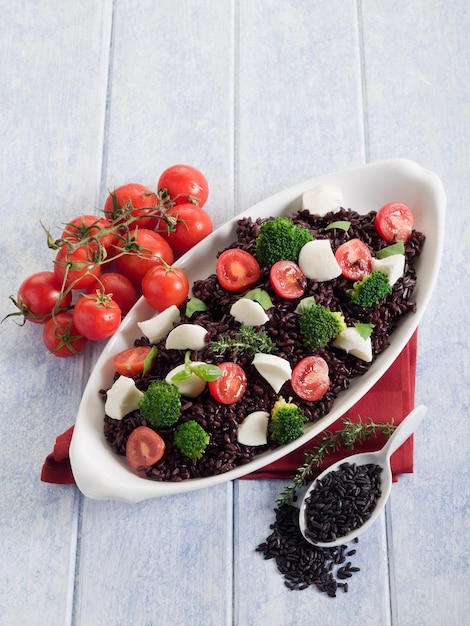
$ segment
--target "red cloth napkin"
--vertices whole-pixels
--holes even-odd
[[[345,416],[356,422],[360,416],[365,421],[369,416],[375,421],[391,422],[392,417],[396,426],[414,408],[417,348],[417,331],[408,344],[386,373],[357,404],[352,407]],[[41,474],[41,481],[58,484],[70,484],[75,483],[69,459],[69,448],[73,430],[73,426],[57,437],[52,453],[46,457]],[[304,449],[313,449],[321,437],[320,435],[307,444],[272,464],[245,477],[249,479],[269,478],[274,479],[289,479],[304,462]],[[393,455],[391,461],[394,475],[413,472],[413,440],[411,436]],[[355,446],[354,452],[343,449],[328,454],[318,471],[339,459],[355,452],[381,449],[387,439],[379,435],[372,437],[361,446]],[[343,426],[340,417],[328,430],[334,432]]]

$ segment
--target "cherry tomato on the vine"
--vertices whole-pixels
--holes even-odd
[[[166,211],[166,216],[176,222],[174,230],[170,230],[167,224],[162,220],[157,227],[157,230],[171,246],[176,258],[178,258],[211,233],[213,229],[212,221],[208,213],[203,209],[193,204],[178,204]]]
[[[182,204],[191,202],[202,208],[208,199],[209,187],[206,177],[197,169],[189,165],[177,164],[166,169],[160,176],[157,186],[159,193],[166,191],[172,201],[176,204]]]
[[[136,377],[143,373],[146,358],[147,358],[152,350],[152,346],[135,346],[122,351],[113,357],[113,363],[116,371],[122,375],[130,377]]]
[[[307,401],[314,401],[323,397],[330,387],[329,368],[325,360],[319,356],[309,356],[302,359],[293,369],[291,379],[291,385],[294,392],[301,398]]]
[[[121,311],[117,303],[107,296],[89,295],[82,295],[76,303],[73,312],[73,321],[75,326],[82,335],[88,339],[98,341],[108,338],[116,332],[121,320]]]
[[[392,202],[383,206],[377,213],[375,220],[376,229],[380,236],[388,242],[404,241],[405,244],[411,236],[414,223],[414,216],[412,211],[409,206],[401,202]]]
[[[61,238],[72,243],[77,243],[86,239],[92,237],[99,241],[105,250],[108,257],[114,255],[114,246],[117,242],[117,237],[115,233],[110,230],[110,224],[106,219],[97,217],[92,215],[81,215],[66,224],[62,234]]]
[[[154,430],[146,426],[139,426],[130,433],[126,445],[126,457],[129,464],[133,470],[137,471],[141,468],[149,467],[161,459],[165,451],[165,443],[161,436]]]
[[[68,312],[59,313],[47,321],[43,328],[43,342],[47,349],[57,357],[71,357],[81,353],[85,347],[87,340],[78,330],[74,324],[72,314]]]
[[[270,281],[273,288],[276,293],[283,298],[288,299],[293,299],[300,298],[305,292],[307,284],[307,279],[297,264],[291,261],[285,260],[276,262],[271,268],[270,273]]]
[[[154,229],[159,221],[158,215],[160,203],[155,192],[143,185],[136,183],[130,183],[121,186],[110,192],[105,202],[104,210],[106,218],[111,221],[123,222],[131,216],[138,219],[128,226],[134,229],[137,225],[142,228]]]
[[[130,279],[120,273],[109,272],[100,275],[96,280],[87,287],[86,294],[96,294],[96,292],[109,295],[118,305],[121,310],[123,318],[128,313],[139,297],[138,291]]]
[[[246,375],[242,367],[236,363],[232,362],[225,362],[217,365],[222,371],[222,375],[217,379],[208,383],[208,388],[210,393],[216,400],[222,404],[231,404],[235,403],[241,399],[246,391],[247,383]]]
[[[51,316],[53,309],[57,312],[70,308],[72,298],[72,292],[61,293],[61,285],[52,271],[42,271],[34,274],[25,279],[19,287],[16,304],[19,310],[18,313],[23,315],[25,319],[35,323],[42,324],[46,323]]]
[[[243,291],[257,282],[260,276],[260,267],[254,256],[247,252],[237,248],[225,250],[218,258],[216,265],[216,270],[218,281],[223,288],[233,292]]]
[[[358,238],[354,238],[340,245],[337,249],[335,255],[337,261],[341,269],[342,275],[347,278],[354,281],[362,280],[366,275],[371,273],[372,267],[372,256],[370,250],[367,245]]]
[[[114,263],[118,272],[126,276],[139,288],[143,278],[148,271],[154,267],[162,264],[162,259],[166,264],[171,265],[174,261],[174,254],[170,246],[160,234],[148,229],[140,228],[130,231],[129,236],[124,239],[118,244],[117,253]]]
[[[98,246],[95,244],[85,244],[74,249],[70,248],[68,244],[64,244],[58,251],[54,263],[54,274],[60,283],[75,290],[85,288],[94,281],[101,271]]]
[[[185,274],[181,269],[161,264],[149,270],[142,280],[142,293],[144,297],[153,308],[158,311],[162,311],[172,305],[181,306],[187,298],[189,291],[189,281]]]

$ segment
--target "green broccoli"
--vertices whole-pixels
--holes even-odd
[[[290,218],[283,216],[278,216],[271,220],[266,221],[261,224],[255,245],[255,256],[260,264],[270,267],[275,263],[282,260],[289,260],[297,263],[300,251],[305,244],[313,240],[312,234],[306,229],[295,224]]]
[[[347,290],[347,294],[356,305],[363,307],[370,307],[377,303],[387,295],[392,294],[392,289],[387,275],[380,271],[373,271],[361,280],[354,283],[352,289]]]
[[[209,434],[194,420],[189,420],[189,421],[181,424],[176,430],[174,434],[174,441],[176,445],[184,455],[192,459],[197,459],[201,458],[209,442]]]
[[[312,304],[301,316],[299,322],[299,327],[303,342],[306,347],[314,350],[325,346],[347,328],[342,312],[332,312],[329,308],[319,304]]]
[[[293,403],[290,398],[288,402],[281,396],[275,403],[272,408],[268,429],[269,435],[271,440],[284,444],[288,443],[300,437],[303,433],[302,427],[306,420],[298,406]]]
[[[156,380],[150,384],[139,401],[139,407],[141,415],[153,426],[157,428],[163,428],[171,426],[177,422],[180,416],[181,408],[181,402],[179,390],[176,386],[163,380]]]

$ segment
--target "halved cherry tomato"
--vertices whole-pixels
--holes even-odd
[[[71,291],[61,295],[61,285],[52,271],[42,271],[31,275],[23,281],[19,288],[16,302],[15,303],[19,311],[13,315],[20,314],[24,315],[24,318],[32,322],[40,324],[45,324],[51,316],[53,310],[67,309],[71,306],[72,296]]]
[[[145,360],[149,355],[152,350],[152,346],[136,346],[124,350],[113,357],[113,364],[117,372],[122,375],[134,378],[143,373]]]
[[[337,248],[335,255],[337,261],[341,269],[342,275],[347,278],[354,281],[362,280],[366,275],[371,273],[372,269],[372,258],[370,250],[367,245],[358,238],[354,238],[344,243]]]
[[[73,312],[73,320],[76,327],[82,335],[91,340],[99,341],[108,338],[115,333],[121,321],[121,311],[118,305],[109,296],[87,295],[82,295],[76,303]]]
[[[330,387],[329,370],[328,365],[322,357],[318,356],[310,356],[302,359],[294,368],[292,372],[291,383],[293,391],[302,399],[308,401],[314,401],[323,397]]]
[[[70,287],[74,289],[84,289],[94,281],[101,271],[98,246],[90,243],[71,250],[68,244],[64,244],[58,251],[54,263],[54,274],[61,285],[65,283],[65,287]]]
[[[153,230],[156,226],[159,220],[158,214],[160,203],[157,195],[146,186],[136,183],[130,183],[121,186],[109,193],[105,203],[104,210],[106,218],[110,221],[122,222],[131,217],[138,218],[128,226],[132,228],[138,227]]]
[[[233,248],[225,251],[217,258],[216,271],[220,285],[228,291],[237,292],[243,291],[257,282],[260,276],[260,267],[254,256],[244,250]]]
[[[133,470],[137,471],[141,468],[149,467],[157,462],[163,457],[165,450],[165,442],[159,434],[147,426],[139,426],[132,431],[128,438],[126,445],[126,457],[129,464]]]
[[[157,227],[157,230],[171,246],[176,259],[182,255],[212,232],[213,228],[211,219],[208,213],[203,209],[193,204],[179,204],[166,211],[166,217],[176,221],[175,229],[170,231],[167,224],[162,220]]]
[[[95,282],[89,285],[86,290],[86,294],[96,294],[96,292],[112,296],[112,298],[118,305],[121,310],[123,318],[128,313],[137,300],[139,296],[136,288],[129,278],[119,273],[110,272],[99,275]]]
[[[129,235],[119,243],[117,251],[120,255],[115,259],[114,263],[118,272],[126,276],[138,287],[140,287],[142,280],[147,272],[154,267],[161,264],[162,260],[170,266],[174,260],[174,255],[169,244],[157,233],[151,230],[142,228],[138,228],[130,231]]]
[[[179,164],[167,168],[160,176],[157,186],[159,193],[166,191],[172,201],[176,204],[182,204],[190,202],[200,207],[204,205],[208,197],[209,189],[208,182],[205,176],[198,170],[191,166]]]
[[[184,272],[180,269],[164,265],[158,265],[147,272],[142,281],[142,294],[149,304],[157,311],[162,311],[172,305],[181,306],[187,298],[189,291],[189,282]]]
[[[43,328],[43,341],[46,348],[56,356],[61,357],[71,357],[81,353],[84,350],[87,340],[84,336],[80,334],[73,322],[72,314],[68,312],[55,314],[54,318],[49,319]]]
[[[297,264],[291,261],[285,260],[276,262],[271,268],[270,273],[270,281],[273,288],[278,295],[286,299],[293,299],[300,298],[305,292],[307,284],[307,279]]]
[[[84,240],[90,237],[95,237],[100,243],[106,251],[108,257],[113,256],[114,252],[114,247],[117,242],[117,237],[115,233],[110,230],[110,224],[106,219],[97,217],[92,215],[82,215],[75,218],[65,226],[61,238],[72,243],[76,243]]]
[[[392,202],[383,206],[377,213],[375,220],[375,227],[380,236],[388,242],[403,241],[405,244],[411,236],[414,222],[414,216],[412,210],[405,204],[401,202]]]
[[[217,380],[208,382],[208,388],[210,393],[216,400],[222,404],[233,404],[240,400],[244,395],[247,385],[247,379],[243,368],[239,365],[233,362],[225,362],[217,365],[222,370],[222,374]]]

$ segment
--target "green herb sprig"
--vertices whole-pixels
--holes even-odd
[[[315,449],[304,451],[304,463],[297,470],[292,479],[292,484],[287,486],[275,502],[280,506],[292,502],[296,495],[297,490],[305,486],[314,469],[320,465],[327,454],[334,452],[342,447],[352,450],[356,444],[361,444],[379,434],[389,438],[396,428],[393,422],[374,422],[370,417],[365,423],[360,416],[359,421],[355,423],[348,418],[342,418],[343,428],[334,433],[326,429]]]
[[[232,335],[220,335],[218,339],[210,342],[209,347],[212,351],[221,354],[229,350],[235,353],[244,352],[253,355],[259,352],[268,353],[272,353],[277,350],[277,346],[265,330],[247,326],[248,325],[242,323],[240,329]]]

